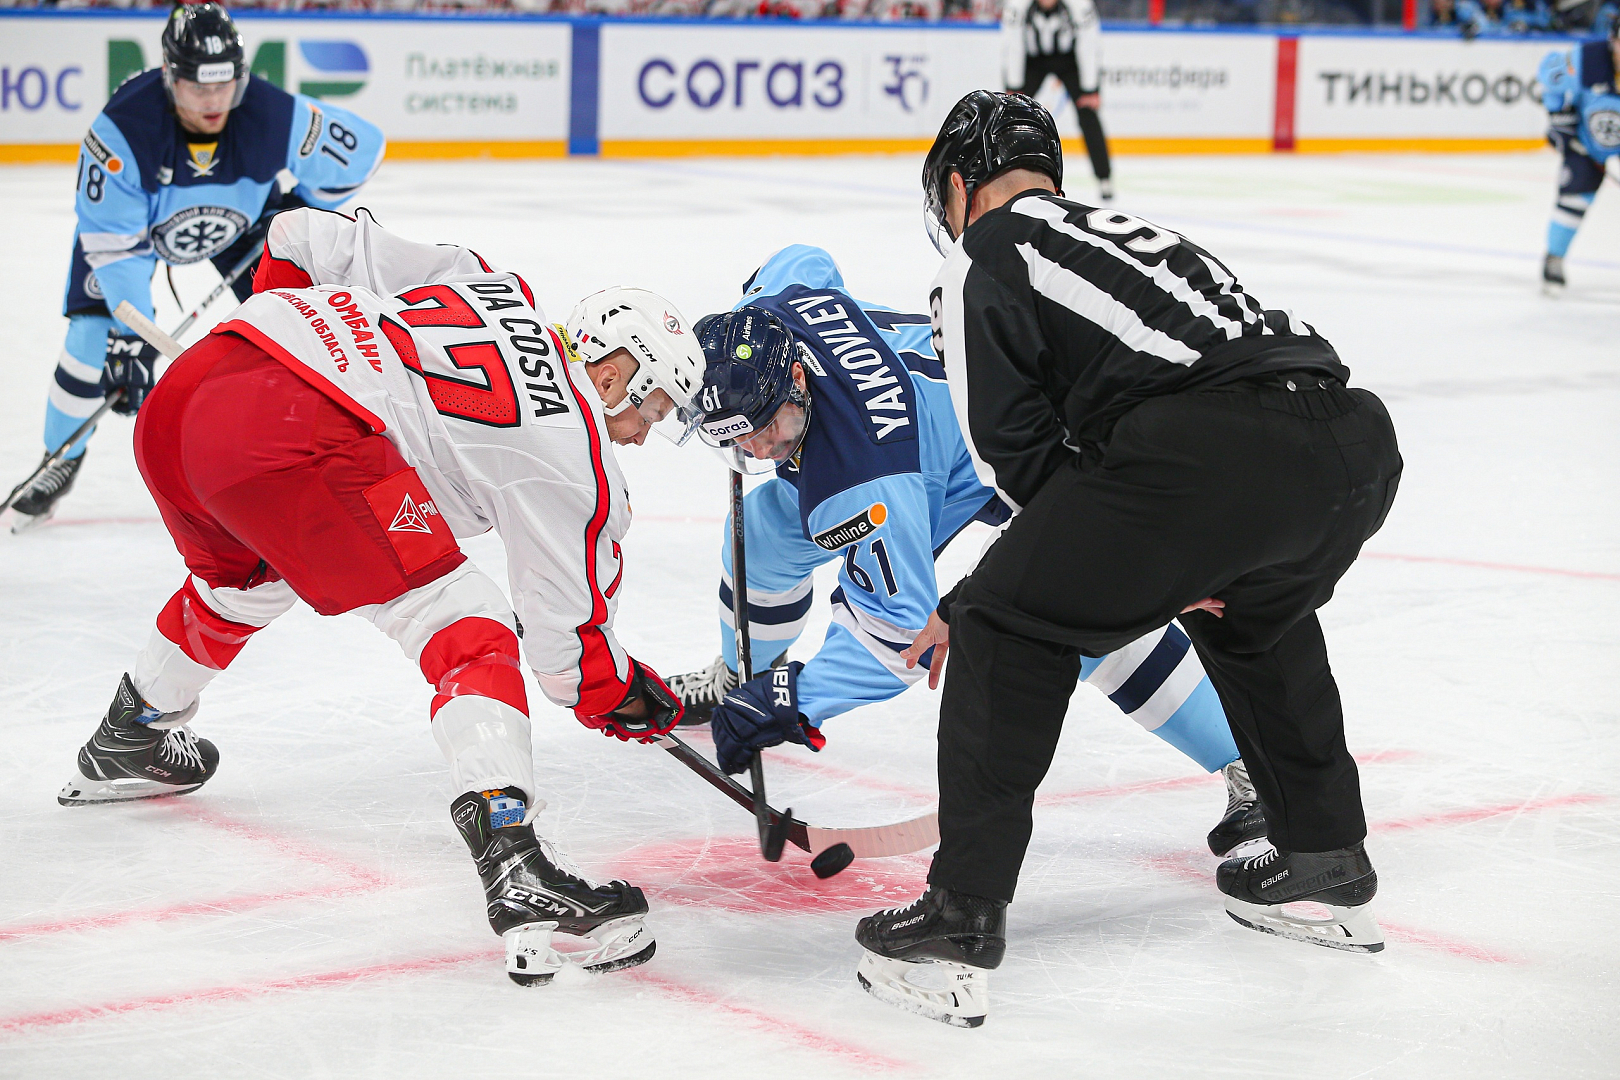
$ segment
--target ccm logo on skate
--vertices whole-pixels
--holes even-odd
[[[813,536],[812,541],[826,551],[836,551],[869,535],[886,522],[888,513],[886,504],[877,502],[853,517]]]

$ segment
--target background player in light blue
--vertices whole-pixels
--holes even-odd
[[[79,156],[76,203],[77,223],[64,305],[70,324],[47,403],[44,437],[47,456],[63,444],[114,388],[126,391],[114,411],[132,415],[152,383],[156,351],[109,314],[124,300],[151,318],[151,281],[157,263],[184,264],[210,259],[223,275],[261,243],[270,214],[304,204],[332,210],[349,198],[375,172],[385,150],[379,129],[344,109],[288,92],[249,72],[242,40],[228,14],[216,2],[177,6],[164,27],[162,67],[132,77],[119,88],[88,130]],[[63,459],[38,476],[16,502],[17,531],[48,519],[82,466],[87,433]],[[238,299],[251,293],[251,272],[234,283]]]
[[[729,450],[735,468],[777,474],[745,498],[750,636],[755,657],[777,657],[773,670],[738,688],[733,631],[729,544],[722,544],[721,655],[709,669],[669,680],[688,708],[688,723],[710,721],[720,763],[729,773],[743,769],[753,748],[794,741],[820,749],[822,722],[856,707],[890,700],[922,677],[927,664],[909,670],[902,656],[939,602],[934,558],[970,521],[1005,522],[1009,510],[978,478],[958,425],[942,367],[932,349],[928,316],[904,314],[855,300],[844,289],[841,274],[828,252],[799,244],[776,253],[744,286],[744,299],[732,313],[704,318],[695,329],[708,361],[701,393],[704,438]],[[1082,661],[1082,678],[1109,696],[1121,710],[1210,771],[1223,770],[1229,787],[1228,812],[1209,838],[1217,855],[1265,832],[1265,825],[1216,694],[1183,632],[1173,624],[1111,655]],[[841,563],[829,633],[811,661],[778,666],[808,618],[814,568],[836,559]]]
[[[1620,49],[1620,22],[1609,21],[1609,37],[1547,54],[1537,74],[1543,88],[1543,103],[1549,114],[1548,140],[1562,155],[1558,196],[1549,224],[1543,275],[1544,290],[1554,296],[1565,288],[1564,258],[1604,178],[1606,160],[1620,152],[1620,100],[1615,91],[1616,59]]]

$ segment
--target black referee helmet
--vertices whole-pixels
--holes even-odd
[[[922,180],[925,197],[925,222],[930,238],[943,255],[949,241],[955,240],[946,220],[945,209],[950,174],[962,175],[969,207],[978,186],[1013,168],[1028,168],[1048,175],[1062,194],[1062,149],[1055,123],[1049,112],[1035,99],[1019,93],[976,90],[963,97],[949,113],[923,165]]]

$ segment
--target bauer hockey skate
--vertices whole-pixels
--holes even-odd
[[[65,458],[52,464],[31,481],[17,486],[11,494],[16,500],[10,505],[15,515],[11,532],[22,533],[49,520],[54,514],[57,503],[71,490],[86,455],[82,453],[76,458]]]
[[[1377,952],[1384,949],[1384,936],[1368,907],[1377,890],[1377,876],[1361,842],[1349,848],[1313,853],[1268,851],[1253,857],[1225,861],[1217,869],[1217,886],[1226,896],[1226,910],[1241,925],[1265,933],[1348,951]]]
[[[904,908],[887,910],[860,920],[855,936],[865,950],[856,973],[861,986],[879,1000],[956,1027],[982,1026],[987,1013],[987,972],[1000,966],[1005,952],[1005,903],[929,885],[921,898]]]
[[[1207,837],[1208,846],[1215,856],[1224,857],[1242,845],[1265,837],[1267,833],[1266,818],[1241,757],[1221,769],[1227,787],[1228,799],[1225,814]]]
[[[67,806],[126,801],[182,794],[196,790],[216,773],[220,756],[214,744],[193,734],[187,724],[198,708],[196,703],[179,712],[164,714],[141,698],[127,672],[120,682],[115,698],[94,735],[78,752],[77,773],[58,794],[58,803]]]
[[[705,670],[669,677],[665,684],[681,700],[684,710],[679,726],[700,726],[710,723],[713,710],[720,701],[739,686],[739,675],[727,666],[723,657],[716,657],[715,661]],[[787,660],[785,651],[769,664],[770,669],[780,668]]]
[[[475,859],[485,893],[490,924],[505,942],[508,976],[519,985],[546,984],[568,962],[593,972],[607,972],[642,964],[653,957],[656,944],[644,921],[649,908],[641,890],[621,880],[598,885],[559,865],[563,860],[550,845],[538,839],[530,822],[543,803],[528,810],[526,794],[516,788],[465,793],[452,803],[452,818]]]

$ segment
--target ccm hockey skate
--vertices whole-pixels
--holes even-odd
[[[1240,925],[1265,933],[1348,951],[1375,953],[1384,949],[1384,936],[1368,907],[1377,890],[1377,876],[1361,842],[1350,848],[1314,853],[1268,851],[1253,857],[1224,861],[1217,869],[1217,887],[1227,896],[1226,910]]]
[[[592,972],[607,972],[638,965],[652,958],[656,944],[644,921],[649,908],[641,890],[621,880],[597,885],[561,866],[564,861],[550,845],[537,838],[530,822],[544,803],[528,808],[526,793],[514,788],[465,793],[452,803],[451,816],[474,858],[484,888],[490,925],[505,941],[508,977],[520,985],[545,984],[568,962]]]
[[[59,803],[66,806],[125,801],[182,794],[196,790],[216,773],[220,756],[214,744],[193,734],[187,724],[198,708],[195,702],[183,711],[165,714],[143,700],[127,672],[122,679],[112,704],[94,735],[78,752],[77,773],[58,794]]]
[[[1264,838],[1267,833],[1267,824],[1264,811],[1260,804],[1241,757],[1221,769],[1228,793],[1228,802],[1224,816],[1207,837],[1208,846],[1215,856],[1224,857],[1241,845]]]
[[[11,530],[15,535],[24,532],[48,521],[54,515],[56,504],[71,490],[86,455],[82,452],[78,457],[62,459],[52,464],[30,482],[16,486],[11,493],[16,500],[10,505],[15,514]]]
[[[724,697],[739,686],[739,675],[727,666],[723,657],[717,657],[707,669],[667,678],[666,685],[681,700],[684,710],[679,725],[683,727],[705,725],[710,722],[713,710]],[[770,670],[780,667],[787,661],[785,651],[769,664]]]
[[[929,885],[921,898],[904,908],[887,910],[860,920],[855,936],[865,950],[856,972],[860,985],[877,999],[953,1026],[974,1027],[982,1025],[988,1012],[987,972],[1000,966],[1005,952],[1005,902],[959,893]]]

